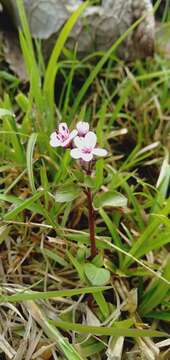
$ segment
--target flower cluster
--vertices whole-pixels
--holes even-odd
[[[91,161],[93,158],[93,156],[106,156],[108,152],[104,149],[98,148],[96,146],[97,141],[97,137],[95,133],[89,130],[89,123],[80,121],[82,122],[77,122],[76,129],[70,132],[68,128],[66,123],[60,123],[58,130],[52,133],[50,139],[50,145],[53,147],[58,147],[60,146],[66,148],[72,148],[70,153],[72,158],[77,159],[81,159],[87,162]]]

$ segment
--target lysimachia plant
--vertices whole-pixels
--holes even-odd
[[[100,285],[109,281],[110,275],[109,270],[96,268],[93,260],[98,254],[98,250],[96,245],[95,230],[95,209],[99,208],[102,206],[126,206],[126,199],[121,194],[111,191],[101,192],[99,196],[96,196],[95,191],[93,193],[93,186],[90,186],[90,180],[93,180],[94,170],[93,172],[96,157],[106,157],[108,153],[106,150],[97,146],[97,137],[95,133],[89,129],[89,123],[82,121],[77,123],[75,130],[69,131],[67,124],[63,122],[59,124],[59,128],[50,135],[50,145],[56,148],[61,147],[70,151],[71,158],[76,160],[78,167],[88,180],[85,184],[82,185],[82,189],[87,197],[88,218],[90,241],[90,255],[89,260],[93,261],[93,264],[86,264],[85,272],[88,279],[93,285]],[[74,200],[79,194],[79,184],[74,184],[67,186],[59,190],[56,195],[56,201],[61,202],[66,202]]]

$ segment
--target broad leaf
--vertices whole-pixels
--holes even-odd
[[[61,203],[73,201],[75,199],[80,195],[81,191],[81,190],[77,185],[73,184],[72,185],[68,185],[64,186],[59,190],[56,192],[55,197],[56,202]]]
[[[96,194],[93,201],[94,206],[96,209],[104,207],[127,207],[127,198],[120,193],[115,191],[108,191],[108,192]]]
[[[86,175],[84,177],[84,185],[90,188],[95,188],[96,184],[96,179],[91,177],[92,176]]]
[[[107,270],[103,268],[99,268],[92,264],[88,263],[84,265],[84,269],[86,277],[87,277],[91,284],[95,286],[99,286],[104,285],[108,283],[110,279],[110,272]]]

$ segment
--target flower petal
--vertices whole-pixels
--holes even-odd
[[[81,137],[77,136],[74,138],[74,143],[77,148],[82,149],[84,148],[85,139]]]
[[[70,140],[74,139],[77,135],[78,133],[78,131],[76,129],[72,131],[71,132],[69,136]]]
[[[53,132],[50,137],[50,144],[52,147],[56,147],[61,146],[61,142],[58,138],[57,140],[57,136],[56,132]]]
[[[68,128],[67,123],[63,122],[59,124],[59,133],[66,132],[68,132]]]
[[[84,139],[84,146],[87,147],[92,148],[92,150],[95,146],[97,141],[97,137],[95,133],[91,131],[87,133]]]
[[[75,159],[80,159],[81,157],[81,151],[80,150],[76,148],[77,149],[72,149],[70,153],[71,157]]]
[[[94,155],[101,156],[102,156],[102,157],[107,155],[107,150],[100,148],[94,148],[96,149],[92,149],[94,150],[92,151]]]
[[[81,152],[81,157],[84,161],[88,162],[92,160],[93,158],[93,154],[91,153],[85,153]]]
[[[89,131],[89,124],[90,123],[81,121],[79,122],[78,122],[76,127],[78,131],[78,135],[81,136],[85,136]]]

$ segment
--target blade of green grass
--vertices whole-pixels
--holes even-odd
[[[99,307],[100,311],[104,318],[105,319],[107,319],[109,316],[110,315],[109,308],[107,301],[106,301],[104,296],[101,290],[100,292],[97,292],[99,293],[93,295],[96,302]]]
[[[0,194],[0,201],[3,201],[8,202],[12,204],[13,204],[18,207],[22,205],[23,204],[23,200],[13,195],[10,195]],[[33,204],[33,203],[31,204],[27,204],[27,209],[38,214],[43,214],[43,212],[37,204]]]
[[[4,118],[2,117],[7,116],[15,117],[14,113],[11,113],[13,112],[7,109],[0,108],[0,118]]]
[[[128,35],[131,32],[139,25],[144,18],[146,16],[143,16],[138,20],[122,35],[119,38],[112,46],[103,56],[91,72],[87,79],[83,85],[77,96],[75,101],[71,112],[70,117],[72,119],[77,111],[80,104],[82,100],[88,89],[93,82],[96,77],[104,65],[112,54],[122,42]]]
[[[40,70],[37,65],[36,56],[32,39],[25,11],[23,0],[17,0],[17,6],[19,14],[22,29],[19,33],[20,44],[22,51],[27,70],[28,76],[29,74],[30,86],[30,92],[33,96],[36,102],[36,104],[40,112],[43,113],[44,104],[43,97],[41,91],[41,77]]]
[[[34,59],[34,51],[33,44],[29,27],[25,11],[24,6],[23,0],[16,0],[17,5],[19,14],[22,27],[22,29],[24,33],[25,38],[27,42],[28,49],[30,53],[30,57],[33,57]]]
[[[122,243],[119,235],[116,226],[113,221],[112,221],[104,210],[105,209],[100,208],[99,211],[100,215],[105,223],[108,229],[109,230],[113,240],[118,247],[122,248]],[[119,257],[120,265],[120,267],[123,259],[122,253],[119,253]]]
[[[64,259],[56,253],[56,250],[55,252],[45,248],[41,249],[41,252],[45,254],[48,257],[53,260],[57,263],[66,268],[67,267],[69,267],[69,263]]]
[[[107,318],[109,315],[109,311],[108,306],[103,295],[102,291],[101,291],[96,294],[93,294],[95,300],[99,307],[102,314],[103,314],[104,318]],[[69,259],[73,265],[76,269],[78,273],[81,280],[82,281],[85,283],[87,283],[87,279],[85,275],[83,266],[77,260],[69,251],[67,251],[67,255]]]
[[[148,239],[153,238],[154,234],[157,234],[159,228],[161,224],[161,217],[167,216],[170,212],[170,197],[166,202],[166,204],[164,208],[156,214],[160,216],[153,217],[153,220],[149,224],[138,239],[132,246],[131,251],[130,249],[130,254],[138,258],[141,252],[145,254],[145,243],[149,242],[148,241]],[[126,258],[123,265],[124,268],[130,265],[131,261],[130,259]]]
[[[103,335],[108,336],[113,336],[120,337],[118,336],[133,337],[135,338],[140,337],[163,337],[168,335],[164,332],[162,332],[151,330],[147,330],[131,329],[119,328],[117,323],[115,327],[101,327],[84,325],[78,324],[62,321],[51,321],[49,322],[55,325],[55,326],[65,330],[70,330],[75,331],[79,333],[92,334],[90,335],[101,336]]]
[[[58,67],[57,66],[57,62],[60,55],[63,49],[65,43],[71,31],[77,20],[82,13],[84,11],[88,4],[88,2],[86,1],[78,7],[78,9],[72,14],[60,33],[57,40],[49,60],[46,71],[45,76],[44,83],[43,87],[44,95],[47,99],[51,112],[52,112],[53,114],[55,101],[54,100],[54,85]]]
[[[147,265],[142,261],[138,259],[129,252],[124,250],[117,246],[111,243],[110,243],[105,239],[103,239],[103,243],[108,244],[110,248],[114,249],[123,254],[126,255],[126,258],[131,260],[131,262],[135,262],[137,263],[150,273],[156,278],[163,282],[164,283],[169,286],[170,284],[169,280],[167,280],[164,276],[160,275],[160,273],[155,271]],[[120,270],[123,271],[124,271],[124,268]]]
[[[68,80],[66,80],[66,82],[67,88],[65,93],[64,94],[64,101],[62,115],[63,113],[63,119],[64,119],[68,110],[69,104],[69,103],[71,96],[73,82],[75,70],[76,64],[76,56],[75,58],[76,52],[74,52],[74,58],[72,62],[71,63],[71,67],[70,72],[68,76]]]
[[[84,269],[82,265],[80,264],[76,258],[76,257],[73,256],[70,251],[66,250],[68,251],[66,253],[70,261],[77,271],[82,282],[85,282],[86,280],[85,274],[84,273]]]
[[[39,300],[46,299],[44,300],[60,297],[69,297],[77,295],[88,294],[88,293],[93,294],[97,293],[101,291],[107,290],[111,288],[111,286],[104,286],[102,287],[90,287],[74,289],[65,290],[61,290],[42,292],[30,292],[26,290],[22,292],[12,295],[0,295],[0,301],[5,302],[18,302],[28,300]]]
[[[163,274],[164,278],[165,278],[169,281],[169,285],[163,282],[158,279],[153,282],[153,283],[149,288],[144,295],[142,303],[140,305],[139,310],[142,315],[143,316],[148,313],[150,312],[160,304],[162,303],[162,302],[166,297],[170,289],[170,257],[168,258]]]
[[[93,343],[88,344],[86,341],[86,343],[81,345],[82,355],[87,357],[91,357],[96,354],[99,354],[103,349],[104,351],[105,346],[104,344],[98,341],[93,342]]]
[[[34,209],[36,208],[31,206],[45,193],[42,191],[40,192],[38,192],[31,197],[25,200],[18,199],[13,196],[0,194],[0,200],[9,201],[13,203],[17,204],[17,207],[10,211],[5,214],[4,217],[5,220],[9,220],[16,219],[16,216],[25,209]],[[10,201],[11,200],[13,201]],[[37,211],[37,208],[36,209]],[[39,213],[39,210],[38,211]]]
[[[155,319],[159,320],[166,321],[170,322],[170,311],[162,311],[158,310],[160,311],[155,311],[147,313],[145,316],[146,318]]]
[[[25,165],[25,151],[20,139],[20,138],[17,132],[17,126],[15,116],[11,110],[10,110],[12,107],[11,100],[8,94],[5,94],[4,99],[4,100],[1,104],[3,105],[4,109],[1,108],[1,112],[0,117],[4,118],[3,119],[3,129],[9,132],[8,138],[4,138],[8,141],[8,144],[10,142],[13,148],[13,154],[14,158],[18,164],[22,166]]]
[[[22,178],[26,173],[27,171],[25,168],[15,179],[9,186],[9,188],[8,186],[4,192],[4,195],[8,194],[16,185]]]
[[[113,123],[117,118],[124,104],[130,93],[133,86],[133,83],[132,83],[128,81],[125,87],[121,93],[121,96],[116,105],[113,113],[110,119],[109,124],[108,123],[109,129],[113,124]]]
[[[48,337],[50,339],[56,342],[56,346],[60,349],[68,360],[84,360],[81,356],[76,350],[73,345],[69,343],[68,339],[67,339],[51,324],[48,321],[45,314],[39,306],[32,301],[28,301],[30,302],[25,302],[27,308],[29,312],[35,320],[36,320],[43,330]]]
[[[27,167],[29,183],[33,193],[37,192],[36,191],[34,179],[33,168],[33,153],[37,138],[37,134],[36,133],[32,133],[29,139],[27,147],[26,156]]]

